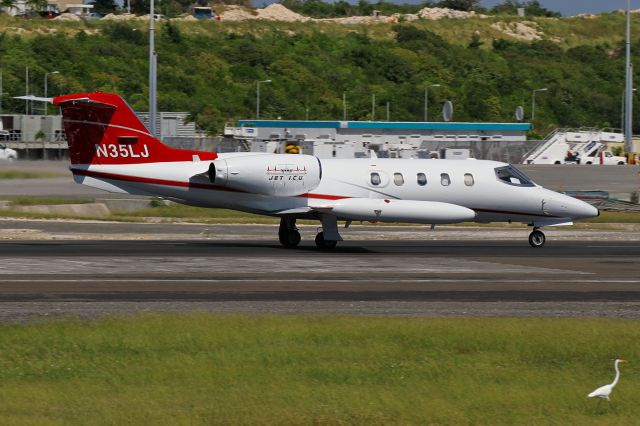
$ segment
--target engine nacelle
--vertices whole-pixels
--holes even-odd
[[[216,160],[211,163],[209,169],[209,178],[211,182],[217,185],[241,191],[265,195],[278,196],[295,196],[304,194],[316,188],[320,183],[322,171],[319,159],[313,156],[289,154],[266,154],[264,155],[250,155]]]

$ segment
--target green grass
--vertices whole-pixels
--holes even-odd
[[[9,197],[8,200],[12,206],[24,206],[47,205],[79,204],[93,203],[94,199],[83,198],[46,197],[24,196],[18,196],[16,197]]]
[[[552,319],[410,319],[404,318],[223,316],[194,314],[186,315],[146,315],[134,318],[111,318],[88,322],[68,320],[36,324],[0,326],[0,423],[5,424],[425,424],[473,425],[528,424],[633,425],[640,416],[640,367],[640,323],[624,321]],[[625,356],[631,363],[623,365],[622,378],[609,404],[587,399],[585,394],[613,378],[612,357]]]
[[[0,170],[0,180],[19,179],[46,179],[50,178],[65,177],[69,175],[63,173],[45,172],[38,172],[18,170]]]

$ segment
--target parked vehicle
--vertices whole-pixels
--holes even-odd
[[[17,160],[18,156],[16,151],[10,148],[8,148],[4,145],[0,144],[0,160],[5,160],[12,161]]]
[[[627,165],[627,160],[625,157],[612,155],[614,154],[609,151],[601,151],[597,158],[589,158],[589,160],[585,161],[584,164],[592,164],[613,165]]]

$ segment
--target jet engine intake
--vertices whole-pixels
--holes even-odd
[[[311,155],[288,154],[269,154],[234,157],[226,159],[217,159],[210,164],[209,171],[209,178],[211,182],[217,185],[240,191],[264,195],[277,196],[295,196],[305,194],[319,186],[321,178],[321,164],[319,159]]]

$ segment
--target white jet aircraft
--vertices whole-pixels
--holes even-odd
[[[402,222],[436,225],[464,222],[521,222],[534,228],[528,239],[532,247],[545,245],[545,235],[538,229],[545,226],[568,225],[575,219],[595,217],[600,212],[589,204],[538,186],[512,165],[495,161],[388,159],[321,159],[308,155],[248,153],[214,153],[170,148],[153,137],[122,98],[114,94],[97,92],[60,96],[48,100],[61,108],[68,142],[72,173],[76,182],[115,193],[156,196],[194,206],[231,209],[280,218],[279,239],[284,247],[296,247],[302,240],[296,226],[296,219],[313,219],[321,221],[322,231],[317,234],[315,242],[320,249],[333,249],[340,240],[338,221],[346,221],[345,228],[353,221]]]

